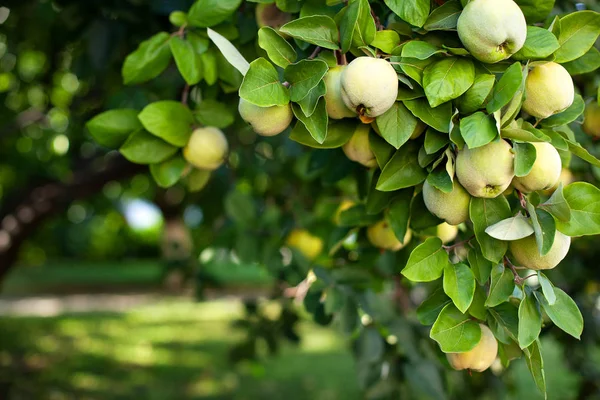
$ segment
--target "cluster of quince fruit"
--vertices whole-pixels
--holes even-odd
[[[427,210],[446,222],[438,226],[438,234],[445,243],[456,239],[459,225],[469,220],[469,205],[472,197],[495,198],[515,189],[523,193],[554,190],[560,182],[571,179],[569,171],[563,170],[560,155],[552,144],[544,142],[533,143],[537,156],[529,175],[517,177],[514,171],[514,152],[510,142],[501,138],[486,145],[470,149],[466,147],[456,153],[455,168],[456,176],[451,193],[446,193],[425,182],[423,186],[423,196]],[[325,97],[327,113],[330,119],[359,118],[362,124],[358,124],[350,139],[342,148],[348,158],[369,168],[377,167],[376,158],[369,145],[369,134],[372,129],[379,134],[374,120],[392,107],[396,101],[398,93],[398,74],[387,59],[361,56],[354,59],[348,64],[330,68],[324,78],[326,89]],[[527,24],[522,11],[513,0],[472,0],[466,5],[459,18],[457,28],[460,40],[473,57],[485,63],[494,63],[507,59],[523,47],[527,34]],[[535,62],[531,68],[525,82],[526,98],[522,106],[524,113],[542,120],[565,110],[573,103],[575,92],[572,78],[564,67],[554,62]],[[571,238],[558,231],[550,251],[544,256],[539,253],[534,236],[510,242],[510,253],[520,265],[534,270],[553,269],[566,255],[570,246]],[[214,169],[221,164],[227,153],[227,143],[222,132],[215,128],[203,128],[195,131],[184,153],[187,160],[199,168]],[[285,131],[294,119],[291,104],[261,108],[240,98],[238,109],[242,118],[249,123],[257,134],[264,136],[275,136]],[[480,343],[469,352],[448,354],[448,360],[455,369],[486,370],[497,357],[498,344],[488,326],[480,325],[482,332]],[[387,222],[383,220],[367,228],[367,237],[374,247],[399,252],[411,239],[412,233],[409,229],[401,242]],[[323,241],[306,230],[294,230],[288,237],[287,244],[297,249],[309,259],[314,260],[323,250]],[[600,137],[600,107],[594,102],[586,107],[584,129],[591,136]],[[411,138],[416,139],[424,132],[426,125],[419,121]],[[341,204],[340,210],[351,207],[352,203]],[[260,19],[259,24],[267,24]]]

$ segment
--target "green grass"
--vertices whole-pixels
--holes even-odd
[[[28,399],[143,399],[147,400],[208,399],[275,399],[302,400],[357,399],[361,397],[356,383],[354,365],[344,340],[329,329],[324,329],[307,322],[301,323],[303,341],[300,346],[285,345],[277,357],[264,357],[262,363],[246,362],[234,366],[227,361],[228,350],[243,338],[243,332],[232,329],[231,322],[244,313],[239,301],[223,301],[197,304],[180,301],[165,301],[159,304],[141,307],[122,314],[94,313],[46,318],[0,318],[0,399],[5,382],[13,382],[12,391]]]
[[[122,262],[111,261],[103,262],[84,262],[73,260],[57,260],[41,266],[18,266],[12,270],[2,284],[1,291],[3,295],[19,295],[38,294],[42,292],[56,292],[61,293],[65,290],[96,288],[105,288],[115,292],[123,288],[141,288],[145,289],[160,287],[166,264],[158,260],[129,260]],[[254,264],[239,264],[223,261],[209,263],[203,266],[203,271],[224,286],[246,286],[259,287],[272,283],[272,278],[264,268]]]

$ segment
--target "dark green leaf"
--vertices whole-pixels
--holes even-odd
[[[496,139],[499,133],[498,128],[492,115],[487,115],[480,111],[479,111],[471,115],[460,120],[460,131],[461,135],[469,149],[480,147],[485,145]]]
[[[397,149],[398,149],[409,140],[417,125],[418,121],[407,109],[401,102],[397,102],[387,111],[376,118],[376,123],[382,136],[386,141]]]
[[[377,189],[381,191],[392,191],[417,185],[425,180],[427,176],[426,172],[418,165],[417,145],[413,142],[409,142],[398,150],[384,168],[377,184]]]
[[[446,103],[434,108],[431,107],[426,99],[420,98],[418,99],[404,101],[404,105],[418,118],[425,123],[438,131],[445,133],[450,133],[450,123],[452,116],[452,107],[451,103]]]
[[[319,46],[323,48],[335,50],[339,49],[338,42],[338,30],[335,21],[329,17],[324,15],[314,15],[296,19],[286,24],[280,28],[280,32],[309,43]]]
[[[501,264],[496,264],[491,271],[491,282],[488,297],[485,303],[486,307],[494,307],[507,301],[512,294],[515,286],[514,281],[514,277],[511,271],[507,269]]]
[[[490,114],[500,109],[509,103],[513,98],[519,89],[523,80],[523,73],[522,66],[519,62],[515,62],[505,71],[498,83],[493,89],[492,96],[486,107],[487,112]]]
[[[423,86],[428,100],[431,107],[436,107],[443,103],[456,98],[460,96],[470,88],[474,81],[475,75],[473,62],[469,59],[456,57],[450,57],[434,63],[426,67],[423,74]]]
[[[177,152],[177,147],[176,147],[153,135],[143,130],[132,133],[119,150],[125,158],[132,162],[140,164],[152,164],[159,163],[169,158]]]
[[[542,319],[538,303],[534,295],[530,290],[526,290],[525,295],[519,307],[519,319],[518,340],[519,346],[523,349],[530,346],[538,337],[541,331]]]
[[[138,48],[125,59],[122,70],[123,81],[125,85],[131,85],[146,82],[156,77],[166,69],[171,59],[171,51],[169,45],[171,37],[167,32],[162,32],[153,36],[149,39],[141,43]]]
[[[474,230],[477,240],[481,247],[482,253],[485,258],[493,262],[500,262],[508,247],[507,243],[490,237],[485,231],[487,227],[511,216],[511,212],[509,204],[505,197],[501,196],[492,199],[478,198],[472,198],[470,205],[470,217],[473,223]]]
[[[86,127],[94,139],[100,144],[107,147],[113,148],[120,147],[124,142],[131,133],[143,128],[138,118],[138,111],[131,109],[116,109],[107,111],[97,115],[86,123]]]
[[[536,297],[546,313],[556,326],[575,338],[580,339],[584,323],[582,315],[576,303],[565,292],[558,288],[554,288],[554,293],[556,297],[554,304],[550,304],[545,295],[535,292]]]
[[[209,27],[217,25],[229,18],[238,8],[242,1],[240,0],[197,0],[192,6],[188,12],[188,21],[190,25],[200,27]]]

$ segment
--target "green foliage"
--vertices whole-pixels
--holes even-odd
[[[205,229],[201,247],[220,246],[232,249],[242,261],[259,263],[286,285],[304,289],[303,304],[318,324],[327,325],[336,319],[353,340],[362,389],[367,393],[399,394],[414,384],[401,379],[416,379],[423,370],[437,378],[437,358],[422,354],[409,327],[400,328],[411,316],[407,310],[392,305],[391,298],[425,299],[416,311],[420,322],[431,327],[430,336],[446,354],[473,350],[481,338],[479,323],[487,323],[500,343],[500,358],[506,368],[514,358],[523,357],[538,388],[545,393],[547,387],[539,337],[545,319],[579,339],[584,322],[575,302],[544,274],[521,276],[508,251],[509,242],[533,236],[540,256],[549,255],[557,230],[569,236],[600,235],[600,191],[590,183],[572,183],[529,194],[515,190],[470,199],[469,218],[445,244],[437,227],[442,221],[430,213],[421,193],[423,181],[447,194],[456,183],[470,180],[454,165],[458,152],[503,140],[510,145],[514,176],[524,177],[534,173],[537,160],[534,142],[548,142],[561,152],[563,169],[569,167],[572,154],[593,165],[600,165],[595,148],[575,135],[570,127],[581,121],[587,97],[595,95],[596,89],[579,90],[568,108],[540,121],[520,110],[524,100],[540,94],[526,91],[531,67],[549,61],[563,64],[571,74],[593,72],[600,64],[594,44],[600,33],[599,13],[589,10],[565,13],[551,21],[552,0],[517,1],[529,23],[525,44],[508,60],[486,65],[470,55],[456,33],[457,20],[466,2],[449,1],[441,5],[422,0],[325,2],[303,1],[252,2],[196,0],[188,12],[171,20],[179,29],[171,34],[159,32],[143,43],[124,60],[122,77],[125,86],[151,81],[167,69],[172,58],[179,75],[180,95],[164,95],[147,102],[135,121],[131,110],[103,112],[88,123],[89,132],[100,144],[118,147],[127,160],[150,165],[151,174],[161,188],[184,183],[191,190],[202,190],[215,200],[209,207],[213,224]],[[190,168],[177,152],[186,145],[192,130],[201,125],[223,128],[232,148],[225,166],[211,174]],[[398,95],[373,119],[365,109],[382,107],[390,93],[369,93],[384,73],[364,70],[364,82],[341,75],[338,90],[323,82],[331,67],[342,66],[359,57],[375,57],[389,62],[388,69],[397,74]],[[259,138],[234,114],[240,98],[257,107],[267,123],[276,107],[288,107],[295,119],[278,137]],[[476,182],[484,192],[497,187],[494,156],[476,162],[489,181]],[[413,373],[386,379],[372,372],[391,362]],[[362,124],[371,124],[364,144],[357,148],[351,138]],[[331,107],[357,113],[357,118],[334,119]],[[280,19],[266,22],[259,13],[264,4]],[[289,232],[302,229],[308,242],[288,240]],[[537,275],[541,287],[526,284]],[[348,97],[362,98],[363,104],[352,104]],[[406,296],[412,290],[421,297]]]

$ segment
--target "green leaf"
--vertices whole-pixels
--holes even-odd
[[[138,118],[138,111],[131,109],[116,109],[107,111],[97,115],[86,123],[86,127],[96,142],[103,146],[111,148],[116,148],[123,144],[124,142],[131,133],[143,128]]]
[[[572,154],[593,165],[593,166],[600,167],[600,160],[599,160],[588,152],[588,151],[579,144],[569,140],[567,143],[568,149]],[[558,147],[553,143],[552,143],[557,149],[562,150]]]
[[[557,229],[568,236],[572,236],[595,235],[600,234],[600,189],[586,182],[576,182],[565,187],[564,192],[564,196],[571,211],[571,218],[568,222],[557,221]]]
[[[250,66],[248,62],[232,43],[230,42],[224,37],[218,33],[207,27],[207,33],[209,37],[212,41],[217,47],[220,51],[224,58],[236,69],[244,76],[246,75],[248,71]],[[192,37],[188,34],[188,41]]]
[[[501,196],[492,199],[478,198],[472,198],[470,204],[470,217],[473,223],[473,228],[478,242],[485,258],[493,262],[500,262],[508,247],[507,243],[493,238],[484,232],[486,228],[498,222],[511,216],[511,212],[509,204],[505,197]]]
[[[563,66],[572,76],[577,75],[585,74],[597,70],[600,66],[600,51],[593,46],[588,52],[581,57],[569,62],[563,64]]]
[[[549,305],[554,305],[557,299],[556,294],[554,290],[554,287],[548,278],[540,271],[538,271],[538,280],[542,289],[544,296],[546,300]]]
[[[191,43],[177,36],[173,36],[170,41],[170,47],[178,69],[187,84],[191,86],[197,84],[202,78],[202,68],[199,56],[195,51]]]
[[[289,65],[285,70],[284,77],[290,84],[290,97],[292,102],[297,102],[305,98],[313,88],[315,88],[323,79],[329,68],[326,62],[316,59],[312,60],[302,60],[297,63]]]
[[[235,190],[231,190],[225,197],[224,202],[224,206],[226,214],[230,218],[236,223],[242,226],[250,226],[255,223],[258,216],[255,204],[251,195]]]
[[[523,12],[528,23],[530,24],[544,20],[552,10],[555,2],[555,0],[516,0],[516,2],[519,6]]]
[[[203,77],[205,82],[210,86],[214,85],[217,82],[219,73],[218,68],[217,51],[211,47],[205,52],[200,55],[201,62],[203,70]]]
[[[390,204],[386,217],[387,220],[392,229],[399,240],[403,240],[409,228],[410,210],[410,204],[413,197],[414,190],[412,189],[405,189],[398,192]]]
[[[301,18],[291,21],[280,28],[280,32],[301,40],[327,49],[338,50],[338,30],[335,21],[329,17],[324,15],[316,15]]]
[[[450,176],[450,172],[454,172],[451,169],[449,173],[449,168],[453,168],[452,162],[449,158],[446,163],[441,163],[431,171],[427,178],[427,182],[432,186],[445,193],[450,193],[453,189],[453,176]]]
[[[150,171],[156,183],[163,188],[167,188],[176,184],[182,176],[187,165],[186,161],[180,155],[160,163],[150,165]]]
[[[420,323],[424,325],[431,325],[435,322],[443,308],[452,302],[452,301],[444,292],[442,288],[436,290],[425,300],[422,303],[417,309],[417,317]]]
[[[471,270],[465,263],[459,263],[454,265],[447,263],[444,269],[443,285],[444,291],[452,300],[455,306],[463,313],[467,311],[473,300],[476,284],[475,279]]]
[[[500,221],[486,228],[485,232],[492,237],[504,241],[512,241],[524,238],[534,233],[534,230],[528,218],[519,213],[518,215]]]
[[[145,107],[139,115],[139,119],[146,130],[169,143],[179,147],[182,147],[186,145],[192,132],[192,126],[194,122],[194,118],[192,113],[186,106],[179,102],[167,100],[152,103]]]
[[[564,196],[562,183],[560,183],[558,187],[554,192],[550,198],[543,203],[538,206],[540,208],[548,212],[561,221],[566,222],[570,220],[571,216],[571,212],[568,204]]]
[[[387,111],[376,118],[376,123],[381,135],[386,141],[397,149],[398,149],[409,140],[414,131],[417,126],[418,121],[407,109],[401,102],[397,102]]]
[[[444,53],[444,50],[440,49],[436,46],[428,42],[415,40],[412,40],[404,44],[402,48],[402,57],[415,58],[421,60],[425,60],[431,57],[436,54],[440,53]]]
[[[192,192],[197,192],[203,189],[207,185],[211,175],[210,171],[198,169],[194,168],[185,178],[185,182],[189,191]]]
[[[368,46],[374,40],[377,30],[370,11],[370,6],[367,0],[352,0],[342,12],[343,14],[339,24],[340,28],[340,33],[341,51],[344,53],[348,52],[354,43],[355,47],[364,46]]]
[[[574,100],[571,106],[570,106],[565,110],[560,113],[551,116],[543,120],[541,123],[544,128],[552,127],[556,127],[568,124],[576,120],[580,116],[582,115],[585,109],[585,103],[581,95],[575,94]]]
[[[169,158],[176,153],[178,149],[165,141],[143,130],[132,133],[119,150],[126,159],[132,162],[140,164],[152,164],[159,163]]]
[[[535,292],[535,295],[547,315],[554,323],[554,324],[567,333],[579,340],[583,329],[584,323],[582,315],[577,305],[572,298],[559,288],[554,288],[554,293],[556,297],[554,304],[550,304],[545,295]]]
[[[523,47],[516,53],[512,57],[517,60],[544,59],[553,54],[560,46],[560,45],[556,37],[553,33],[546,29],[535,26],[527,26],[527,36]]]
[[[383,355],[385,348],[385,344],[377,329],[373,327],[365,327],[362,331],[357,340],[357,350],[359,359],[367,363],[373,363],[378,362]]]
[[[576,59],[584,55],[594,44],[600,33],[600,14],[594,11],[588,10],[584,11],[580,11],[568,14],[560,19],[560,33],[558,37],[560,48],[554,53],[555,57],[555,62],[560,63],[568,62]]]
[[[449,133],[450,123],[452,116],[452,107],[451,103],[443,104],[435,108],[431,107],[426,99],[421,98],[413,100],[408,100],[403,102],[404,104],[411,112],[415,116],[425,123],[438,131],[445,133]]]
[[[398,72],[402,72],[414,80],[420,85],[423,86],[423,74],[426,67],[430,65],[433,61],[433,59],[420,60],[415,58],[399,57],[393,57],[389,60],[396,64],[392,64]]]
[[[460,131],[461,135],[470,150],[471,149],[483,146],[495,140],[499,133],[494,117],[479,111],[471,115],[460,120]]]
[[[241,0],[197,0],[188,11],[188,21],[191,26],[202,27],[209,27],[217,25],[229,18],[239,7],[242,2]]]
[[[513,142],[513,150],[515,154],[515,159],[514,166],[515,176],[520,177],[526,176],[530,173],[533,166],[535,162],[537,156],[537,152],[535,147],[531,143],[527,143]]]
[[[239,91],[240,97],[260,107],[268,107],[278,105],[285,105],[289,103],[290,97],[288,90],[281,84],[277,71],[273,65],[264,58],[258,58],[251,63],[248,71],[245,76]]]
[[[122,70],[123,81],[125,85],[130,85],[142,83],[150,80],[156,77],[166,69],[170,62],[171,58],[171,51],[169,45],[171,37],[167,32],[160,32],[149,39],[141,43],[138,48],[125,59]]]
[[[235,117],[230,108],[225,104],[212,99],[208,99],[201,102],[198,106],[197,110],[195,110],[194,114],[197,120],[205,126],[210,126],[220,128],[225,128],[234,123]]]
[[[445,267],[448,263],[448,254],[442,246],[441,238],[431,236],[413,250],[406,265],[401,273],[410,280],[416,282],[427,282],[435,280],[441,277]]]
[[[374,47],[379,49],[388,54],[391,54],[393,50],[397,47],[400,42],[400,38],[397,32],[392,30],[383,30],[379,31],[376,31],[375,38],[371,44]]]
[[[472,316],[480,320],[485,321],[487,317],[487,310],[485,306],[486,294],[484,290],[480,285],[476,285],[474,294],[473,299],[469,308],[468,309],[468,313]]]
[[[469,315],[463,314],[452,304],[448,304],[440,313],[430,332],[430,337],[438,343],[442,351],[446,353],[466,352],[473,349],[477,345],[481,339],[481,329],[478,323],[472,320]]]
[[[471,268],[475,277],[480,285],[485,285],[490,277],[493,265],[493,263],[483,257],[479,248],[476,244],[469,250],[468,255],[468,261]]]
[[[437,62],[433,63],[425,68],[423,75],[423,86],[428,100],[431,107],[436,107],[443,103],[456,98],[463,94],[470,88],[474,81],[475,75],[473,62],[469,59],[456,57],[449,57]]]
[[[294,103],[292,106],[294,114],[299,121],[303,124],[310,133],[310,134],[319,144],[323,144],[326,140],[328,128],[328,115],[326,109],[325,98],[320,98],[314,113],[310,117],[306,117],[300,106]]]
[[[302,122],[297,122],[290,135],[290,139],[309,147],[323,149],[339,148],[348,142],[352,136],[356,128],[356,121],[347,119],[337,121],[333,120],[328,123],[327,135],[323,143],[318,143],[311,135]]]
[[[480,74],[475,76],[473,85],[462,95],[454,102],[462,114],[466,114],[473,113],[482,107],[489,96],[495,83],[495,76],[488,74]]]
[[[375,155],[379,168],[383,169],[395,153],[395,149],[390,145],[383,139],[378,135],[369,135],[369,145],[371,149]]]
[[[441,6],[433,10],[427,19],[423,27],[426,31],[443,30],[456,30],[458,18],[462,10],[460,2],[455,0],[451,0],[446,2]]]
[[[494,307],[507,301],[513,292],[515,286],[514,281],[514,277],[511,271],[507,269],[501,264],[496,264],[491,271],[491,282],[488,297],[485,303],[485,307]]]
[[[491,328],[497,338],[506,344],[512,343],[511,340],[517,343],[518,329],[518,309],[513,304],[505,302],[493,308],[489,308],[488,311],[492,318],[488,320],[489,327]]]
[[[416,27],[422,27],[427,20],[430,10],[430,2],[427,0],[384,0],[385,4],[397,15],[403,20]]]
[[[310,90],[310,91],[306,97],[298,102],[302,109],[304,115],[308,117],[312,116],[315,111],[319,101],[327,92],[327,88],[324,80],[321,80],[317,86]]]
[[[518,340],[519,346],[523,349],[530,346],[538,337],[541,331],[542,319],[538,304],[534,295],[529,289],[525,289],[524,297],[520,304],[518,313],[519,317]]]
[[[546,383],[543,360],[540,348],[539,340],[536,340],[524,352],[526,356],[525,360],[528,367],[530,371],[539,390],[546,396]]]
[[[448,145],[449,141],[448,136],[437,131],[431,128],[428,128],[425,134],[424,147],[427,154],[433,154],[437,152],[443,148]]]
[[[500,109],[509,103],[513,98],[519,89],[523,80],[523,73],[522,66],[519,62],[515,62],[505,71],[498,83],[493,89],[492,96],[486,107],[487,112],[490,114]]]
[[[377,184],[377,190],[384,191],[392,191],[413,186],[423,182],[427,176],[426,171],[421,168],[418,163],[417,144],[413,142],[409,142],[400,148],[386,165],[382,172]]]
[[[379,221],[380,217],[377,215],[369,215],[366,210],[366,206],[360,204],[347,209],[340,213],[339,222],[340,226],[348,227],[365,226],[371,225]]]
[[[290,64],[295,63],[297,56],[297,54],[293,47],[271,27],[266,26],[261,28],[258,32],[258,45],[267,52],[269,59],[278,66],[285,69]]]
[[[527,209],[530,215],[535,235],[538,250],[542,256],[548,254],[554,242],[556,230],[555,220],[549,213],[543,210],[535,209],[531,203],[527,203]]]

